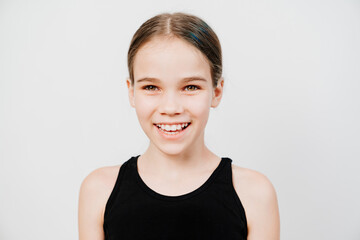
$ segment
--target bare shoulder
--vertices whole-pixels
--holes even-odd
[[[276,191],[270,180],[263,174],[257,171],[245,168],[232,164],[233,182],[234,188],[245,210],[248,226],[249,236],[248,234],[248,239],[279,239],[280,231],[280,224],[278,204]]]
[[[106,202],[112,191],[116,181],[121,165],[116,165],[114,166],[109,166],[101,167],[92,171],[86,176],[81,185],[80,189],[80,193],[82,193],[87,197],[92,199],[93,201],[97,199],[101,204],[105,207]]]
[[[115,166],[108,166],[99,168],[94,170],[86,176],[82,182],[80,187],[79,198],[78,214],[79,236],[79,240],[86,239],[92,239],[97,240],[104,239],[103,227],[103,221],[106,203],[112,191],[116,181],[121,165],[117,165]]]
[[[98,190],[100,191],[104,189],[102,188],[113,187],[110,185],[114,185],[118,175],[119,169],[121,165],[116,165],[114,166],[107,166],[96,169],[91,172],[86,176],[81,185],[82,188],[90,188],[94,190]]]
[[[255,197],[270,197],[276,193],[274,187],[269,179],[263,174],[257,171],[232,164],[233,179],[233,183],[236,190],[243,195],[252,195]]]

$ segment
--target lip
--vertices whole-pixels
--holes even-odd
[[[176,123],[156,123],[159,125],[163,125],[161,124],[168,125],[174,125],[178,124],[189,123],[188,127],[187,127],[183,130],[178,133],[174,134],[168,134],[163,131],[154,124],[154,126],[156,129],[159,135],[163,138],[167,140],[177,140],[183,137],[187,132],[189,128],[190,126],[191,128],[191,122],[178,122]]]
[[[181,124],[192,123],[189,121],[186,121],[182,122],[162,122],[154,123],[154,125],[174,125]]]

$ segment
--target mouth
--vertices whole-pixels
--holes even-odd
[[[189,126],[191,125],[191,122],[187,122],[185,123],[167,124],[162,123],[156,124],[154,124],[159,130],[166,134],[173,135],[177,134],[183,131]]]

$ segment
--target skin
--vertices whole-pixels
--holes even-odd
[[[204,143],[204,131],[209,115],[210,109],[219,106],[223,91],[224,78],[220,79],[217,86],[213,87],[209,63],[201,52],[186,42],[175,37],[158,37],[153,39],[140,48],[135,58],[134,65],[134,85],[127,79],[127,83],[130,105],[135,108],[140,125],[150,141],[148,149],[138,158],[138,171],[144,182],[152,189],[161,194],[171,196],[178,196],[195,190],[205,182],[220,162],[221,158],[210,151]],[[232,164],[233,180],[233,185],[245,209],[248,223],[248,240],[278,240],[280,233],[279,213],[275,189],[269,180],[261,173]],[[104,240],[103,224],[105,205],[115,183],[120,165],[96,169],[85,178],[80,188],[79,203],[79,240]],[[190,122],[185,134],[181,137],[176,139],[165,139],[153,123],[173,123],[175,122]]]

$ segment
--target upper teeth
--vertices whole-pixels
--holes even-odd
[[[156,126],[166,131],[177,131],[182,129],[183,128],[188,126],[190,124],[188,123],[185,123],[181,124],[172,125],[160,124],[156,124]]]

